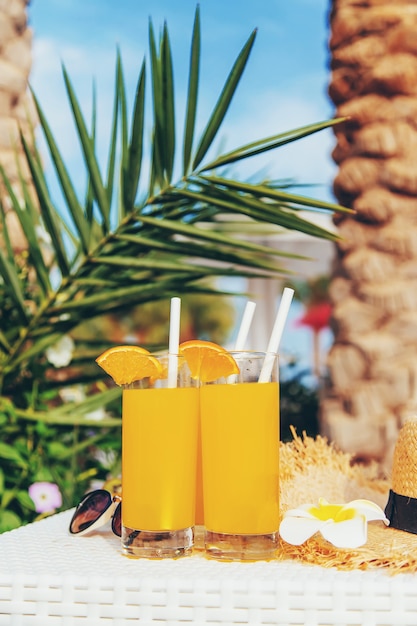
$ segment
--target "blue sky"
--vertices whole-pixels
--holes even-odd
[[[256,40],[244,75],[223,126],[221,137],[225,149],[232,149],[250,141],[332,117],[335,111],[326,93],[329,81],[328,22],[329,0],[200,0],[202,45],[202,59],[199,104],[200,125],[207,120],[234,61],[253,29],[257,28]],[[181,126],[187,81],[190,42],[196,4],[193,0],[58,0],[32,0],[28,9],[30,24],[33,30],[33,64],[30,80],[59,144],[68,167],[77,181],[82,178],[83,168],[64,89],[61,64],[67,69],[86,115],[89,120],[93,79],[97,90],[99,151],[106,155],[111,111],[113,102],[116,49],[120,49],[129,97],[132,105],[134,89],[142,61],[148,50],[148,21],[151,17],[156,34],[167,20],[174,60],[174,78],[177,94],[176,111]],[[332,201],[331,184],[335,168],[330,156],[334,143],[333,131],[325,131],[247,164],[243,173],[249,175],[261,170],[274,179],[291,179],[318,185],[305,193]],[[290,350],[304,354],[311,341],[308,331],[302,329],[292,332],[289,325],[283,342]]]
[[[333,107],[327,95],[328,75],[328,0],[233,0],[201,0],[202,65],[199,107],[201,123],[207,119],[237,55],[253,29],[257,28],[256,42],[242,80],[225,122],[221,135],[222,144],[231,149],[249,141],[332,117]],[[33,0],[29,6],[29,19],[34,35],[31,81],[71,169],[76,168],[79,160],[78,146],[74,137],[61,74],[61,63],[65,64],[88,118],[91,104],[92,80],[96,83],[98,98],[99,145],[105,151],[113,93],[116,48],[120,48],[131,104],[135,84],[142,60],[148,51],[148,21],[150,17],[157,34],[165,19],[168,25],[173,53],[178,119],[182,121],[187,79],[190,42],[196,4],[194,0],[65,0]],[[263,168],[273,178],[292,178],[321,186],[310,193],[331,200],[329,188],[334,170],[330,155],[334,140],[332,131],[324,131],[293,146],[275,152],[246,167],[248,174]]]

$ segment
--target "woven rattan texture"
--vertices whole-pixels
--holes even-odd
[[[412,417],[407,420],[400,431],[394,451],[392,475],[392,490],[397,493],[417,499],[417,417]]]
[[[380,570],[349,572],[304,565],[292,561],[247,563],[222,563],[208,560],[199,555],[177,560],[155,561],[127,559],[120,554],[119,540],[108,531],[81,538],[70,537],[66,532],[71,512],[66,512],[0,536],[0,626],[119,626],[157,624],[176,626],[187,624],[204,625],[234,625],[245,624],[262,625],[337,626],[348,625],[381,626],[385,625],[412,626],[417,625],[417,576],[403,574],[391,576]]]

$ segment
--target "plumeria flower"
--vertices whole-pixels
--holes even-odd
[[[35,482],[29,487],[28,492],[35,505],[35,509],[37,513],[49,513],[60,507],[62,504],[62,496],[58,486],[54,483],[48,482]]]
[[[68,335],[63,335],[60,339],[46,350],[46,356],[49,362],[57,368],[66,367],[71,362],[74,349],[74,342],[72,338]]]
[[[381,520],[388,526],[389,521],[380,507],[371,501],[363,499],[354,500],[346,504],[331,504],[321,497],[317,505],[309,504],[302,505],[295,509],[289,510],[285,513],[280,525],[279,532],[283,540],[292,545],[300,545],[318,532],[328,541],[338,548],[356,548],[366,543],[367,539],[367,525],[368,521]]]

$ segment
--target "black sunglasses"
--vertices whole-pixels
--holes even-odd
[[[121,537],[121,496],[116,494],[112,494],[108,491],[103,489],[100,489],[87,493],[77,506],[70,523],[69,528],[70,534],[81,536],[93,531],[107,523],[111,518],[111,528],[114,534]]]

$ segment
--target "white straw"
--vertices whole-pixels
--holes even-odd
[[[245,308],[241,323],[236,340],[234,348],[235,351],[240,351],[244,349],[251,324],[256,306],[256,302],[248,301]],[[230,375],[227,380],[228,383],[235,383],[237,380],[237,375]]]
[[[234,351],[240,351],[244,349],[251,324],[256,306],[255,302],[248,301],[245,308],[241,323],[234,347]]]
[[[294,293],[294,289],[286,288],[285,287],[281,300],[267,349],[267,351],[261,371],[258,382],[268,382],[270,379],[275,358],[275,354],[278,353],[280,342],[287,317]]]
[[[174,388],[177,386],[178,364],[179,341],[180,335],[180,317],[181,301],[179,297],[174,297],[171,299],[170,318],[169,338],[168,361],[168,388]]]

